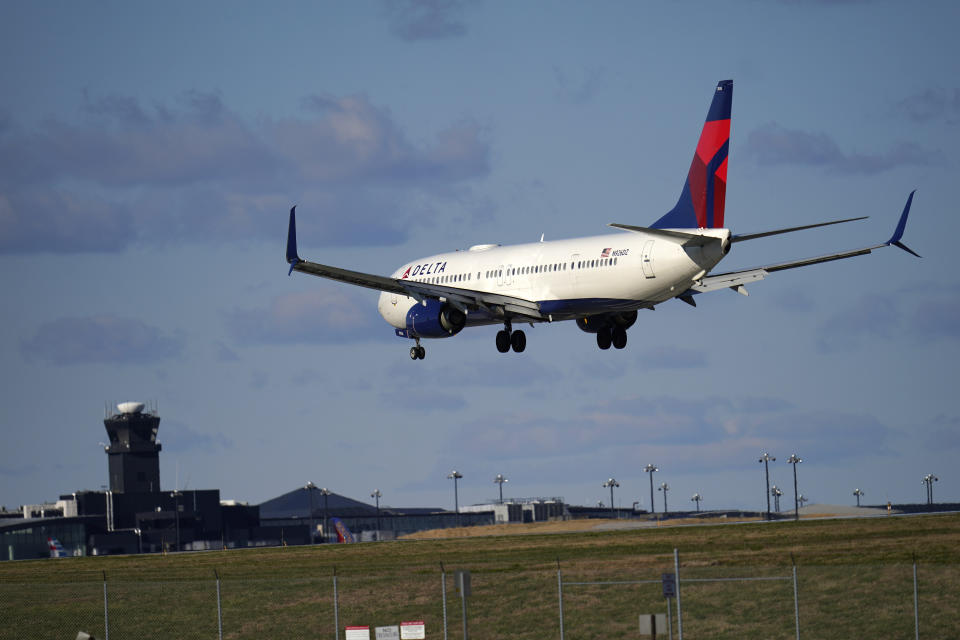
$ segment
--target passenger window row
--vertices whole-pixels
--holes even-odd
[[[568,270],[568,263],[564,262],[545,265],[535,265],[523,267],[515,267],[507,270],[507,276],[527,275],[558,272]],[[617,258],[604,258],[600,259],[575,261],[569,263],[569,270],[577,270],[608,267],[617,265]],[[472,273],[454,274],[417,279],[419,281],[434,284],[440,284],[457,283],[472,280]],[[487,279],[503,277],[504,269],[486,270],[483,275]],[[481,275],[479,271],[476,278],[481,279]]]

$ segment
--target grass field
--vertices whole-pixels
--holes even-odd
[[[111,638],[217,638],[216,570],[221,577],[224,637],[330,638],[334,633],[333,576],[336,571],[340,629],[351,624],[387,625],[413,619],[426,621],[428,638],[442,638],[441,562],[445,570],[450,638],[461,638],[460,600],[453,590],[453,572],[464,568],[472,573],[472,595],[467,602],[471,638],[560,638],[558,565],[564,581],[564,634],[566,638],[637,637],[637,614],[665,611],[660,584],[572,585],[576,582],[655,580],[673,569],[673,549],[679,549],[684,633],[686,638],[794,638],[792,556],[797,563],[802,638],[913,637],[913,556],[919,563],[921,637],[960,638],[960,515],[949,515],[668,527],[623,531],[509,535],[143,556],[78,558],[0,563],[0,638],[74,638],[79,629],[104,637],[104,572],[107,578]],[[708,578],[771,578],[765,581],[699,582]]]

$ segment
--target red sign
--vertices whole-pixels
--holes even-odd
[[[425,625],[424,621],[406,621],[400,623],[400,634],[401,640],[425,640]]]

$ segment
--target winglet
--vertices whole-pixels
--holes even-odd
[[[295,212],[296,206],[293,206],[290,211],[287,245],[286,250],[286,260],[291,265],[288,273],[288,277],[292,272],[295,265],[301,261],[297,253],[296,229]]]
[[[894,245],[919,258],[921,256],[900,242],[904,233],[906,224],[914,195],[916,190],[913,190],[910,194],[902,213],[897,226],[893,235],[886,244],[887,246]]]

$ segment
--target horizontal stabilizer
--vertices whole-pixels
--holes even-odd
[[[683,246],[704,246],[713,243],[718,243],[722,240],[717,237],[672,230],[660,229],[644,227],[615,223],[609,223],[608,226],[621,229],[628,231],[669,238],[675,240],[682,240]]]

